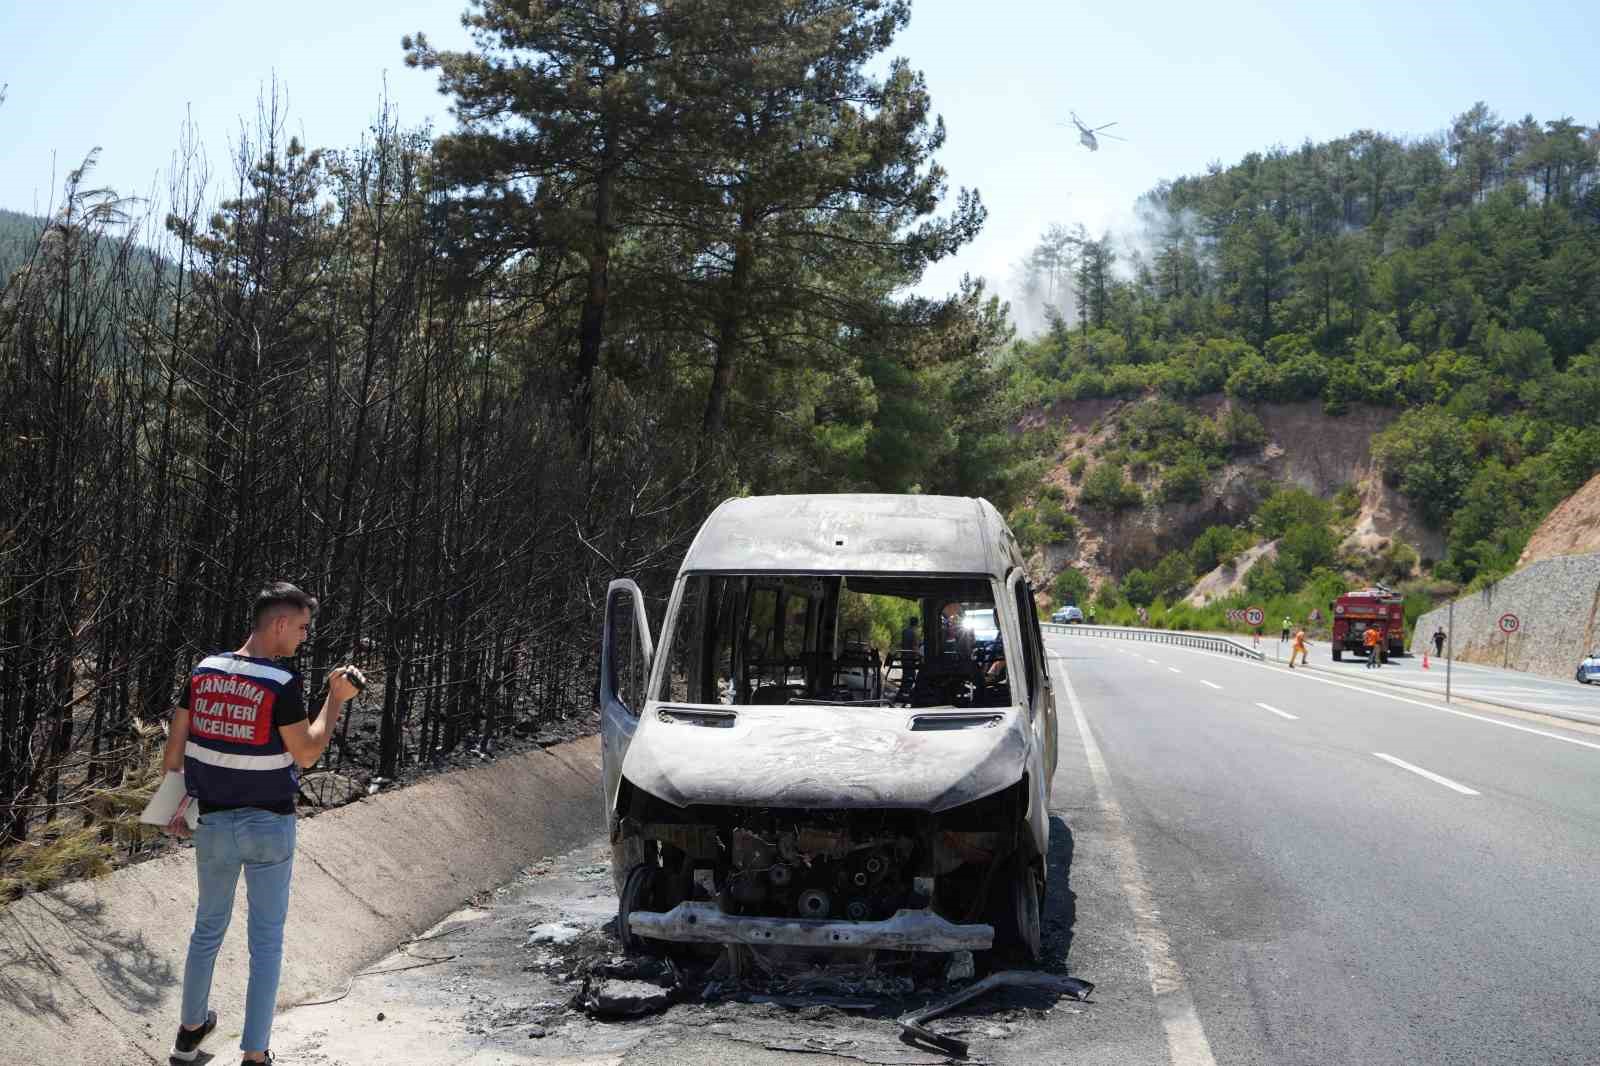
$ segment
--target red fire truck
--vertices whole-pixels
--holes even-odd
[[[1369,625],[1377,625],[1386,643],[1386,653],[1390,658],[1404,652],[1404,598],[1385,586],[1380,585],[1342,594],[1329,606],[1333,616],[1331,640],[1333,661],[1340,661],[1345,650],[1364,657],[1366,653],[1363,636]]]

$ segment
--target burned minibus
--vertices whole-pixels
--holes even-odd
[[[619,901],[619,931],[630,948],[736,945],[802,958],[851,951],[932,963],[939,952],[998,950],[1025,959],[1038,958],[1049,827],[1047,810],[1056,757],[1056,710],[1034,602],[1016,539],[986,500],[918,495],[814,495],[729,499],[706,520],[685,556],[654,644],[639,588],[629,580],[613,581],[608,593],[600,678],[604,803]]]

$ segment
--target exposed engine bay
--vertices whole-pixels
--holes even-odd
[[[860,945],[879,949],[933,952],[1011,944],[1029,935],[1017,922],[1037,921],[1037,899],[1031,916],[1018,914],[1010,877],[1021,866],[1029,883],[1036,876],[1026,842],[1026,788],[1016,787],[938,814],[901,810],[822,810],[701,806],[678,809],[630,788],[612,836],[617,871],[627,871],[619,888],[622,919],[648,911],[631,922],[636,937],[647,924],[659,938],[713,944],[712,914],[782,920],[782,925],[748,925],[736,936],[751,944],[792,947]],[[856,932],[823,929],[824,923],[880,923]],[[657,917],[674,913],[683,917],[676,926]],[[695,902],[715,905],[711,908],[677,907]]]

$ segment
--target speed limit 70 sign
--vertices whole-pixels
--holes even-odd
[[[1498,626],[1501,631],[1507,634],[1515,633],[1520,629],[1520,619],[1515,613],[1507,612],[1498,619]]]
[[[1245,619],[1248,625],[1253,626],[1259,626],[1263,624],[1265,615],[1263,608],[1254,606],[1247,609],[1245,613]]]

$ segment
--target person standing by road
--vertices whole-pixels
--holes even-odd
[[[1363,641],[1368,656],[1367,669],[1379,668],[1379,651],[1380,635],[1378,629],[1370,623],[1363,634]]]
[[[1286,615],[1282,621],[1280,640],[1285,641],[1289,639],[1293,624],[1291,619]]]
[[[914,653],[918,651],[917,625],[918,621],[915,616],[909,616],[901,632],[900,645],[902,650]]]
[[[1294,641],[1289,662],[1289,667],[1294,669],[1296,655],[1300,656],[1302,665],[1308,665],[1308,648],[1304,629],[1300,628],[1294,632]]]
[[[1439,626],[1431,638],[1435,646],[1435,653],[1436,657],[1442,657],[1445,644],[1448,636],[1442,626]]]
[[[1096,609],[1094,604],[1091,602],[1087,608],[1087,616],[1088,624],[1092,625],[1095,624],[1096,613]]]
[[[175,1062],[193,1062],[218,1019],[208,1006],[215,960],[228,927],[239,876],[242,871],[247,885],[249,976],[240,1046],[244,1062],[270,1062],[269,1041],[280,971],[295,839],[295,804],[301,768],[313,765],[328,746],[345,703],[357,693],[353,666],[330,672],[328,695],[315,722],[307,721],[301,677],[277,661],[292,657],[307,638],[317,599],[285,581],[263,587],[253,603],[251,632],[238,651],[208,656],[195,668],[179,700],[164,752],[164,768],[184,773],[186,791],[198,801],[200,816],[194,835],[199,899],[184,972],[180,1025],[171,1055]],[[181,835],[187,830],[177,818],[169,829]]]

